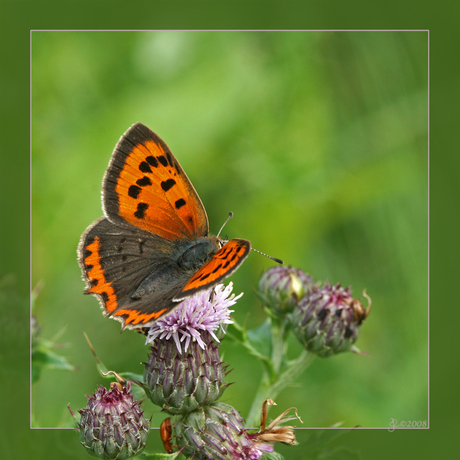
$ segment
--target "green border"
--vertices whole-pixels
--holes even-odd
[[[327,2],[217,1],[110,1],[92,0],[40,1],[2,0],[0,4],[0,37],[1,49],[0,80],[1,151],[0,186],[1,219],[0,276],[10,273],[16,274],[18,292],[22,299],[5,305],[2,320],[3,348],[1,352],[2,392],[0,399],[0,412],[6,425],[0,428],[0,457],[6,459],[32,458],[36,459],[73,458],[89,458],[78,445],[78,437],[70,430],[29,430],[29,378],[28,333],[29,239],[29,29],[184,29],[236,29],[430,29],[431,94],[430,225],[431,378],[430,430],[401,430],[390,433],[386,430],[356,430],[338,440],[337,444],[361,453],[363,459],[423,459],[454,458],[459,427],[458,354],[459,301],[456,292],[459,275],[459,224],[458,219],[459,173],[458,136],[459,117],[458,60],[452,45],[458,42],[457,24],[460,10],[453,2],[443,1],[435,6],[406,1],[386,2],[384,7],[374,2],[345,3],[341,0]]]

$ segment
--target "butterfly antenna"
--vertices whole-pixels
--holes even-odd
[[[251,247],[251,251],[252,250],[276,262],[280,264],[284,264],[284,262],[280,259],[273,257],[270,256],[262,252]],[[233,216],[233,212],[230,212],[226,220],[219,231],[217,235],[218,237],[227,223]]]
[[[284,262],[280,259],[270,256],[258,250],[251,247],[251,251],[252,250],[274,261],[280,264],[284,264]]]
[[[230,212],[226,220],[219,231],[217,235],[218,237],[227,223],[233,216],[233,212]]]

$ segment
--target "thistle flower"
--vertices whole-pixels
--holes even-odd
[[[202,349],[206,346],[201,337],[201,333],[207,331],[218,342],[220,341],[215,333],[220,327],[222,331],[225,324],[231,324],[230,313],[234,311],[228,309],[244,294],[242,293],[237,296],[231,293],[234,285],[230,282],[227,287],[221,284],[209,290],[198,292],[193,296],[186,299],[169,314],[162,317],[157,321],[153,325],[148,332],[146,343],[151,343],[157,338],[166,340],[173,339],[179,352],[182,353],[182,342],[186,352],[192,341],[197,341]]]
[[[359,337],[359,327],[370,312],[370,305],[366,310],[359,301],[351,297],[350,287],[344,288],[339,285],[332,286],[327,282],[323,288],[315,286],[302,298],[290,317],[291,326],[295,335],[305,348],[321,357],[326,357],[349,350]]]
[[[177,422],[175,427],[177,443],[183,447],[183,452],[185,456],[203,460],[258,460],[266,453],[274,452],[274,443],[281,442],[292,445],[296,443],[293,428],[288,426],[283,427],[278,424],[287,421],[284,417],[292,408],[284,412],[266,427],[267,404],[276,404],[268,399],[263,405],[260,430],[256,433],[249,433],[243,426],[244,420],[232,406],[222,403],[216,403],[210,406],[206,406],[185,416]]]
[[[139,402],[135,400],[130,393],[131,389],[129,381],[124,388],[118,383],[112,383],[110,390],[100,386],[95,394],[88,396],[88,403],[86,408],[78,411],[81,415],[80,422],[76,421],[76,428],[80,435],[81,443],[91,455],[105,459],[111,459],[122,460],[130,458],[138,454],[144,449],[151,422],[145,419]],[[71,414],[75,418],[74,414],[69,407]]]
[[[144,389],[149,399],[168,413],[175,414],[191,412],[204,405],[214,403],[230,384],[224,381],[227,374],[227,367],[221,362],[217,343],[213,341],[210,333],[206,332],[201,334],[202,347],[197,341],[192,342],[186,353],[182,353],[171,338],[167,340],[158,338],[154,340],[149,357],[148,363],[144,363]]]
[[[289,266],[277,266],[269,269],[262,274],[258,284],[258,295],[260,299],[267,308],[278,316],[291,312],[306,292],[314,286],[313,279],[301,270],[293,268]]]

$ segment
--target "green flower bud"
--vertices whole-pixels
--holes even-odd
[[[286,426],[282,424],[294,418],[285,416],[295,407],[287,409],[267,426],[267,413],[268,405],[276,405],[272,400],[268,399],[263,403],[260,429],[255,433],[249,433],[243,426],[244,420],[236,410],[230,405],[218,402],[210,406],[206,406],[184,416],[175,424],[176,439],[179,445],[183,447],[183,454],[189,458],[204,460],[256,460],[262,458],[280,458],[274,451],[274,444],[278,442],[290,445],[296,445],[295,434],[292,426]],[[295,417],[301,421],[296,411]]]
[[[352,298],[350,288],[342,288],[339,284],[333,287],[327,282],[323,288],[315,286],[303,297],[290,317],[291,327],[298,340],[310,351],[321,357],[326,357],[349,350],[359,337],[360,326],[369,313],[370,305],[366,310],[358,300]]]
[[[289,266],[277,266],[269,269],[263,273],[259,281],[258,288],[258,295],[263,304],[271,311],[277,315],[284,315],[289,312],[293,311],[299,301],[309,289],[311,289],[314,285],[312,278],[301,270],[293,268]]]
[[[229,405],[219,402],[209,406],[205,406],[184,416],[175,424],[176,439],[179,445],[184,447],[183,454],[188,458],[204,460],[227,460],[250,459],[258,459],[264,454],[255,439],[251,438],[243,425],[244,420],[236,410]],[[270,452],[274,449],[270,446],[266,446]]]

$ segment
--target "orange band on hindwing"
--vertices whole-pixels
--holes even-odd
[[[213,258],[194,274],[184,287],[181,294],[194,292],[204,288],[213,286],[231,274],[243,261],[248,256],[250,249],[250,242],[242,239],[232,239],[221,248],[213,257]],[[183,298],[179,295],[176,300]]]
[[[118,304],[114,289],[111,283],[106,280],[101,264],[100,247],[100,241],[99,237],[95,237],[93,242],[86,246],[85,250],[91,253],[85,257],[84,262],[87,269],[87,276],[91,287],[86,293],[98,294],[103,301],[106,309],[111,313],[117,308]]]
[[[156,319],[169,309],[165,308],[157,312],[154,312],[150,314],[143,314],[136,310],[128,309],[122,309],[118,311],[113,315],[118,316],[124,316],[122,317],[128,316],[125,319],[125,324],[137,324],[141,323],[144,324],[152,319]]]

